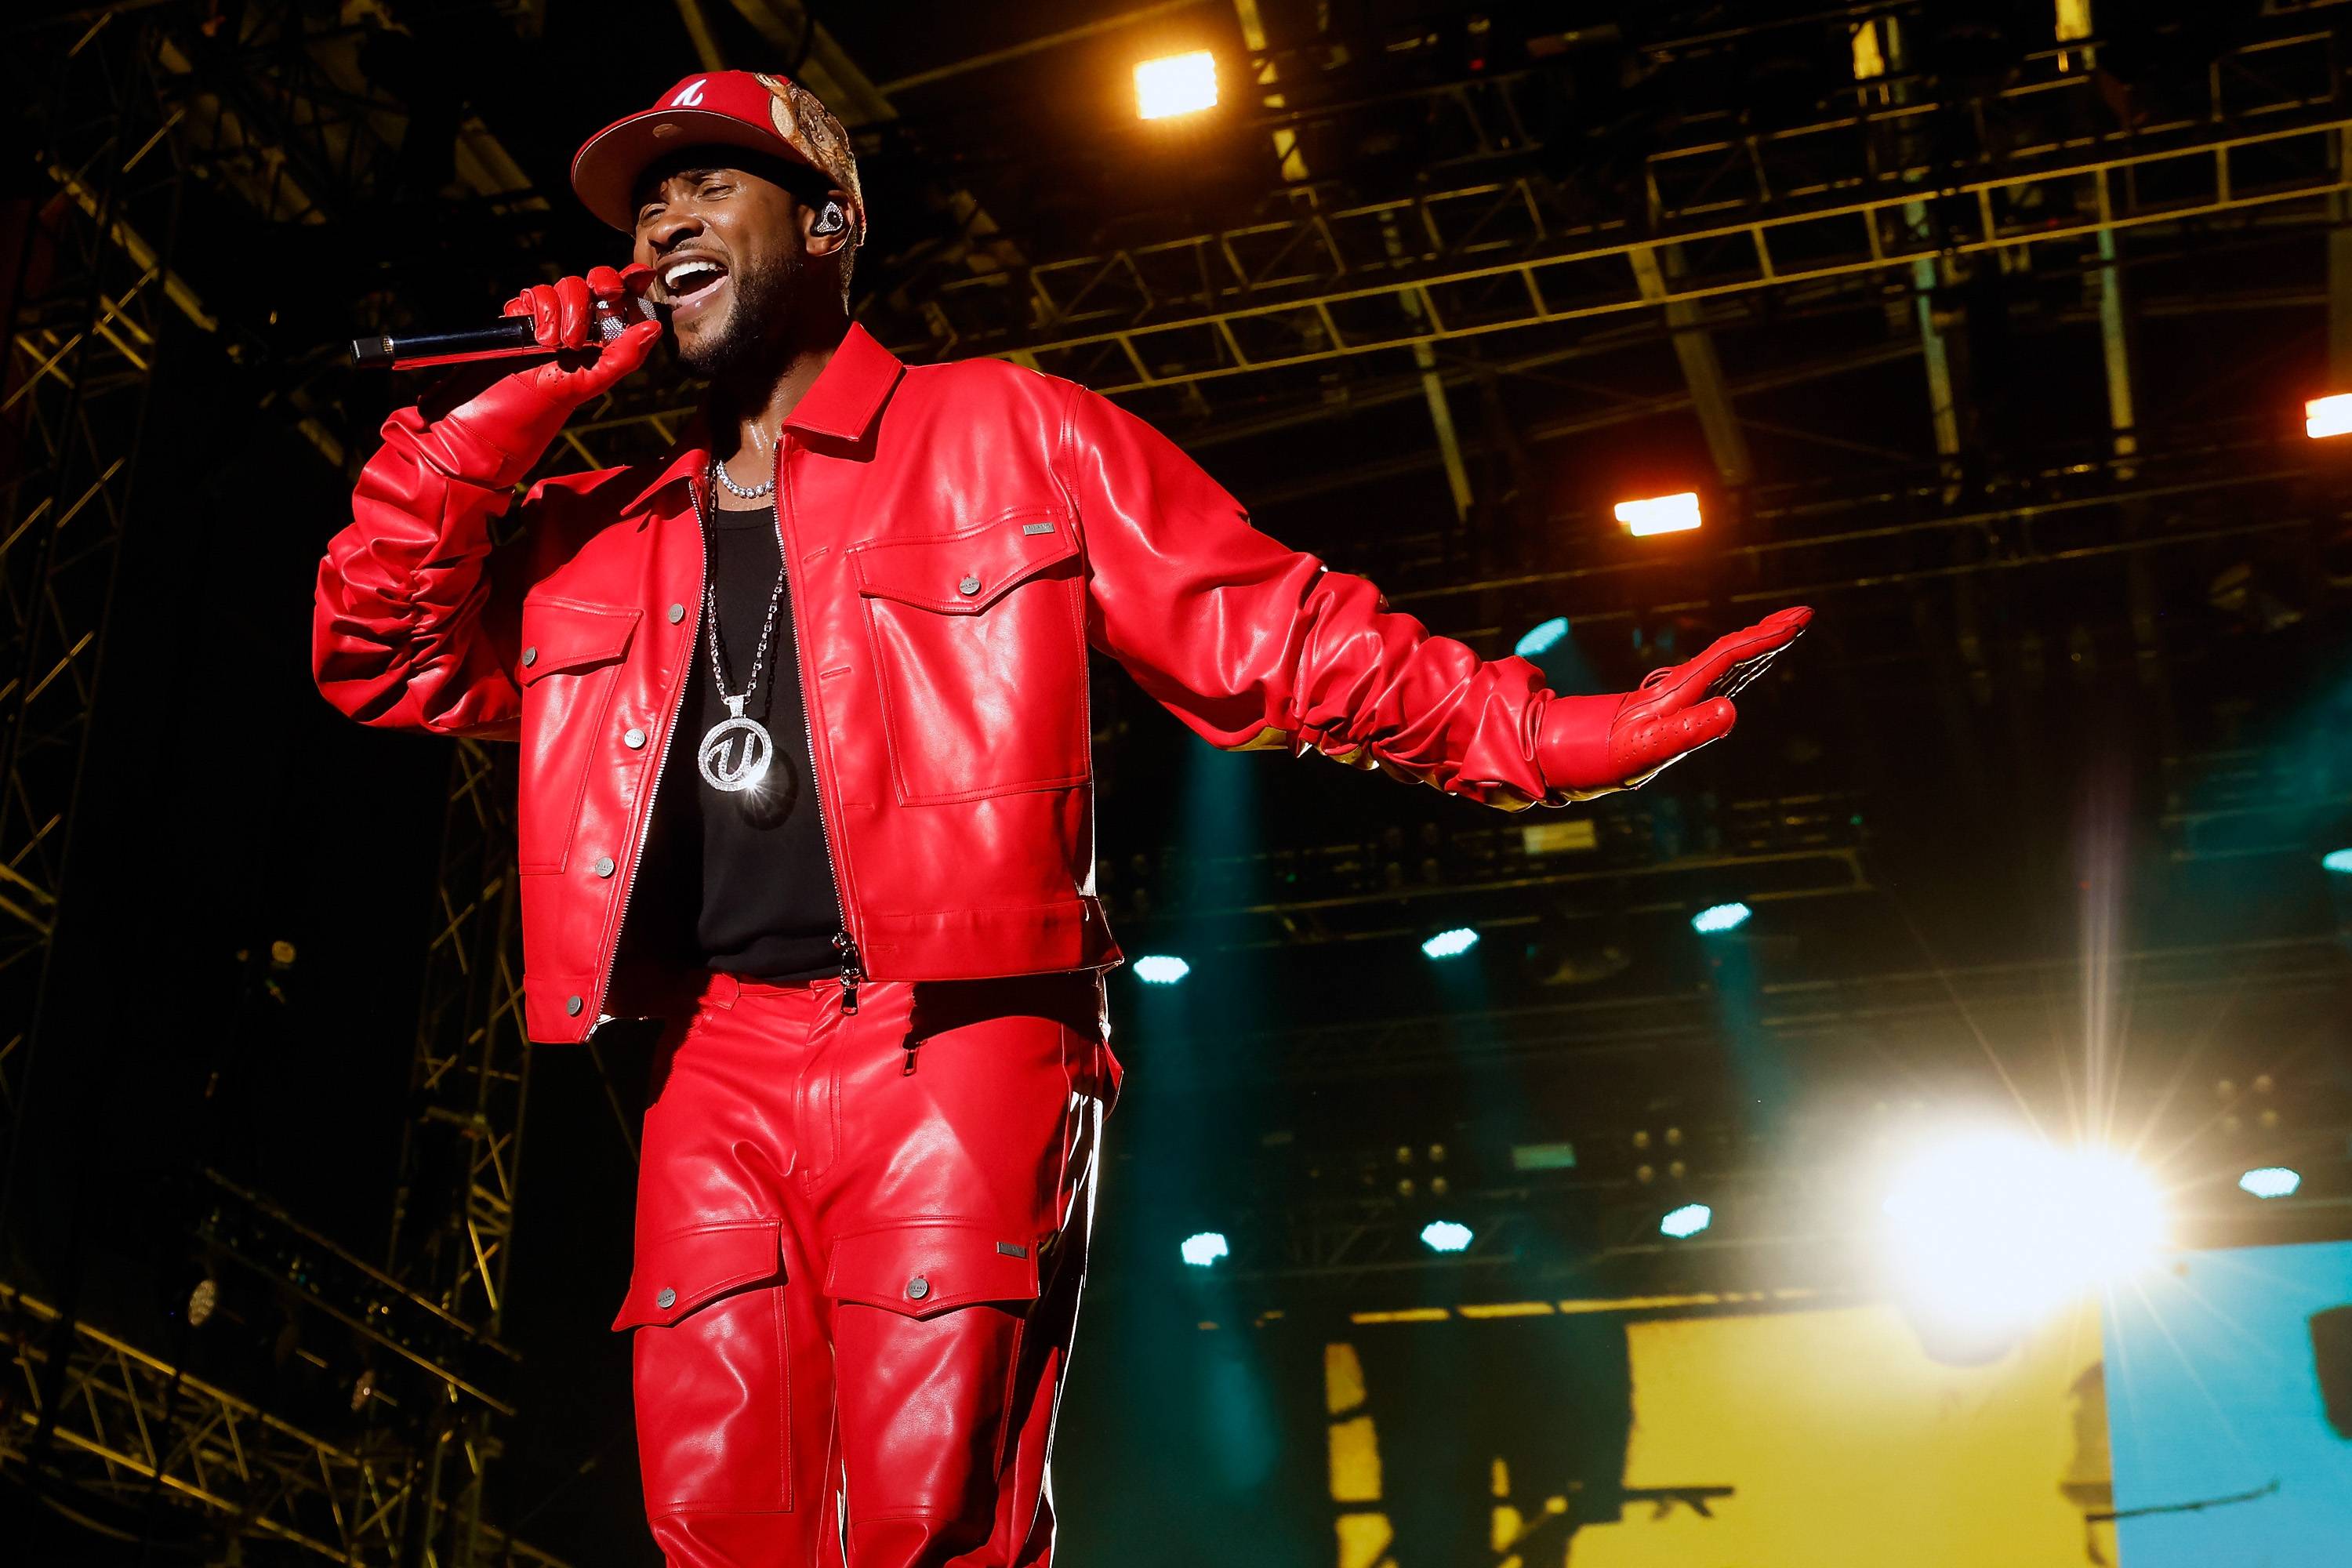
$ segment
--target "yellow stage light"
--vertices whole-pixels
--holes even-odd
[[[1149,121],[1212,109],[1219,102],[1214,56],[1206,50],[1139,62],[1134,69],[1139,117]]]
[[[2352,433],[2352,394],[2338,394],[2308,400],[2305,405],[2307,436],[2315,440]]]
[[[1702,526],[1698,494],[1695,492],[1683,492],[1672,495],[1617,502],[1614,508],[1614,517],[1635,537],[1695,530]]]

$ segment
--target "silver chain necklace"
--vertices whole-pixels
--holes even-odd
[[[772,464],[768,478],[756,487],[746,489],[732,479],[724,462],[714,458],[713,468],[717,480],[737,498],[749,500],[760,500],[768,496],[774,489],[775,475]],[[759,448],[759,444],[755,434],[754,442],[755,449]]]
[[[772,738],[763,725],[744,714],[749,699],[758,689],[777,620],[787,575],[782,560],[748,679],[740,693],[729,693],[714,584],[706,573],[705,612],[714,683],[730,715],[709,729],[701,741],[697,762],[703,777],[713,788],[729,794],[756,789],[769,773],[774,752]],[[723,480],[725,469],[714,460],[713,468]],[[728,488],[739,496],[746,494],[730,482]]]

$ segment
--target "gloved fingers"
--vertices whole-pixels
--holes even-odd
[[[558,316],[558,343],[564,348],[581,348],[601,341],[593,318],[593,302],[587,281],[578,276],[565,276],[553,286]]]
[[[1718,638],[1698,656],[1646,681],[1643,698],[1654,702],[1659,710],[1671,712],[1701,698],[1731,697],[1754,680],[1804,632],[1812,614],[1809,607],[1795,606],[1776,613],[1740,631]]]
[[[551,349],[560,346],[557,335],[558,315],[553,289],[546,285],[530,285],[522,289],[507,306],[506,315],[529,317],[532,321],[535,340],[541,347]]]
[[[1737,722],[1737,712],[1730,700],[1716,696],[1677,711],[1664,714],[1633,723],[1610,741],[1611,771],[1628,780],[1643,779],[1667,764],[1729,734]]]
[[[572,374],[575,395],[582,399],[597,396],[642,366],[665,331],[661,322],[652,320],[635,320],[611,342],[604,343],[595,356],[593,363]]]

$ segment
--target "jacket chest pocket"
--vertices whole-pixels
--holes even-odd
[[[592,761],[612,744],[604,734],[615,688],[641,611],[526,596],[521,615],[522,650],[517,670],[522,695],[520,807],[518,813],[518,868],[529,872],[562,871],[581,816],[583,795]]]
[[[902,804],[942,803],[1079,784],[1087,777],[1088,733],[1080,563],[1076,541],[1067,518],[1036,508],[950,534],[859,544],[850,549],[872,641],[887,742],[898,796]]]

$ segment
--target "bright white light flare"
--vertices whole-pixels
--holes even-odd
[[[1469,1227],[1457,1222],[1440,1220],[1430,1222],[1420,1233],[1421,1238],[1432,1250],[1445,1253],[1458,1252],[1466,1248],[1473,1238],[1473,1232]]]
[[[1695,1203],[1680,1206],[1663,1216],[1659,1227],[1661,1234],[1675,1239],[1684,1239],[1704,1231],[1711,1226],[1712,1211],[1708,1205]]]
[[[2338,394],[2310,400],[2305,403],[2307,437],[2321,439],[2352,433],[2352,394]]]
[[[1699,498],[1696,492],[1682,492],[1671,495],[1617,502],[1613,510],[1615,518],[1634,537],[1695,530],[1701,526]]]
[[[1737,929],[1750,918],[1752,911],[1746,903],[1735,901],[1708,907],[1693,917],[1692,925],[1694,930],[1702,934],[1718,933]]]
[[[1455,928],[1436,934],[1425,940],[1422,946],[1424,955],[1434,960],[1458,956],[1475,945],[1479,940],[1477,931],[1469,928]]]
[[[1536,625],[1521,636],[1513,650],[1522,658],[1533,658],[1559,645],[1570,631],[1570,623],[1566,616],[1557,616]]]
[[[1192,1267],[1209,1268],[1216,1259],[1229,1256],[1227,1238],[1220,1233],[1203,1232],[1190,1237],[1181,1243],[1180,1249],[1183,1261]]]
[[[1206,50],[1139,62],[1134,70],[1139,118],[1150,121],[1195,112],[1214,107],[1219,100],[1214,56]]]
[[[1190,973],[1190,964],[1179,956],[1161,954],[1143,954],[1133,961],[1133,968],[1137,978],[1147,984],[1171,985],[1184,979]]]
[[[1920,1312],[1980,1331],[2025,1326],[2087,1291],[2121,1282],[2149,1264],[2166,1238],[2161,1195],[2147,1174],[2111,1151],[2056,1147],[2020,1131],[1983,1129],[1955,1133],[1924,1150],[1899,1170],[1883,1206],[1889,1256],[1898,1285]]]
[[[2301,1181],[2299,1173],[2289,1167],[2265,1167],[2248,1170],[2241,1177],[2237,1184],[2242,1190],[2258,1198],[2267,1199],[2288,1196],[2298,1191]]]

